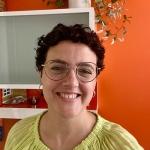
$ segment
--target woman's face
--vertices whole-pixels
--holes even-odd
[[[96,64],[97,60],[95,53],[87,46],[83,44],[77,43],[73,43],[69,41],[62,41],[57,45],[50,48],[47,54],[46,60],[45,63],[51,60],[62,62],[69,65],[73,69],[70,69],[69,73],[63,79],[56,81],[50,79],[47,75],[43,69],[42,74],[41,80],[43,87],[43,93],[46,101],[48,105],[48,110],[52,113],[58,114],[64,117],[73,117],[78,115],[86,109],[86,107],[89,103],[92,98],[96,83],[96,79],[90,82],[80,82],[76,76],[75,69],[74,69],[77,64],[85,62],[91,62],[95,64]]]

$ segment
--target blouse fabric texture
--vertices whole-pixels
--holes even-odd
[[[105,119],[98,115],[97,116],[97,121],[91,132],[80,144],[76,146],[73,150],[144,150],[138,143],[136,139],[125,129],[119,125],[115,123],[109,121]],[[4,150],[52,150],[46,146],[40,137],[39,130],[39,126],[40,120],[43,114],[44,113],[40,113],[40,114],[30,117],[24,119],[17,122],[11,129],[8,135],[5,146]]]

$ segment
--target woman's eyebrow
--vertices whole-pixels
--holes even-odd
[[[51,61],[59,63],[68,64],[66,61],[59,59],[52,59],[54,60],[49,60]]]

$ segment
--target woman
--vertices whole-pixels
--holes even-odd
[[[96,81],[96,77],[104,67],[103,61],[104,57],[104,49],[95,32],[91,31],[90,28],[78,24],[71,26],[66,26],[62,24],[58,24],[52,31],[45,36],[39,37],[38,46],[36,50],[36,65],[41,77],[41,83],[43,87],[43,93],[48,106],[48,110],[41,114],[21,120],[11,129],[6,143],[5,150],[34,150],[32,149],[41,150],[116,150],[143,150],[134,137],[119,125],[108,121],[98,115],[86,110],[87,105],[89,104],[95,90]]]

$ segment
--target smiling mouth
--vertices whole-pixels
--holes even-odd
[[[69,93],[57,92],[57,96],[58,96],[64,99],[72,100],[77,98],[81,96],[81,94],[75,93]]]

